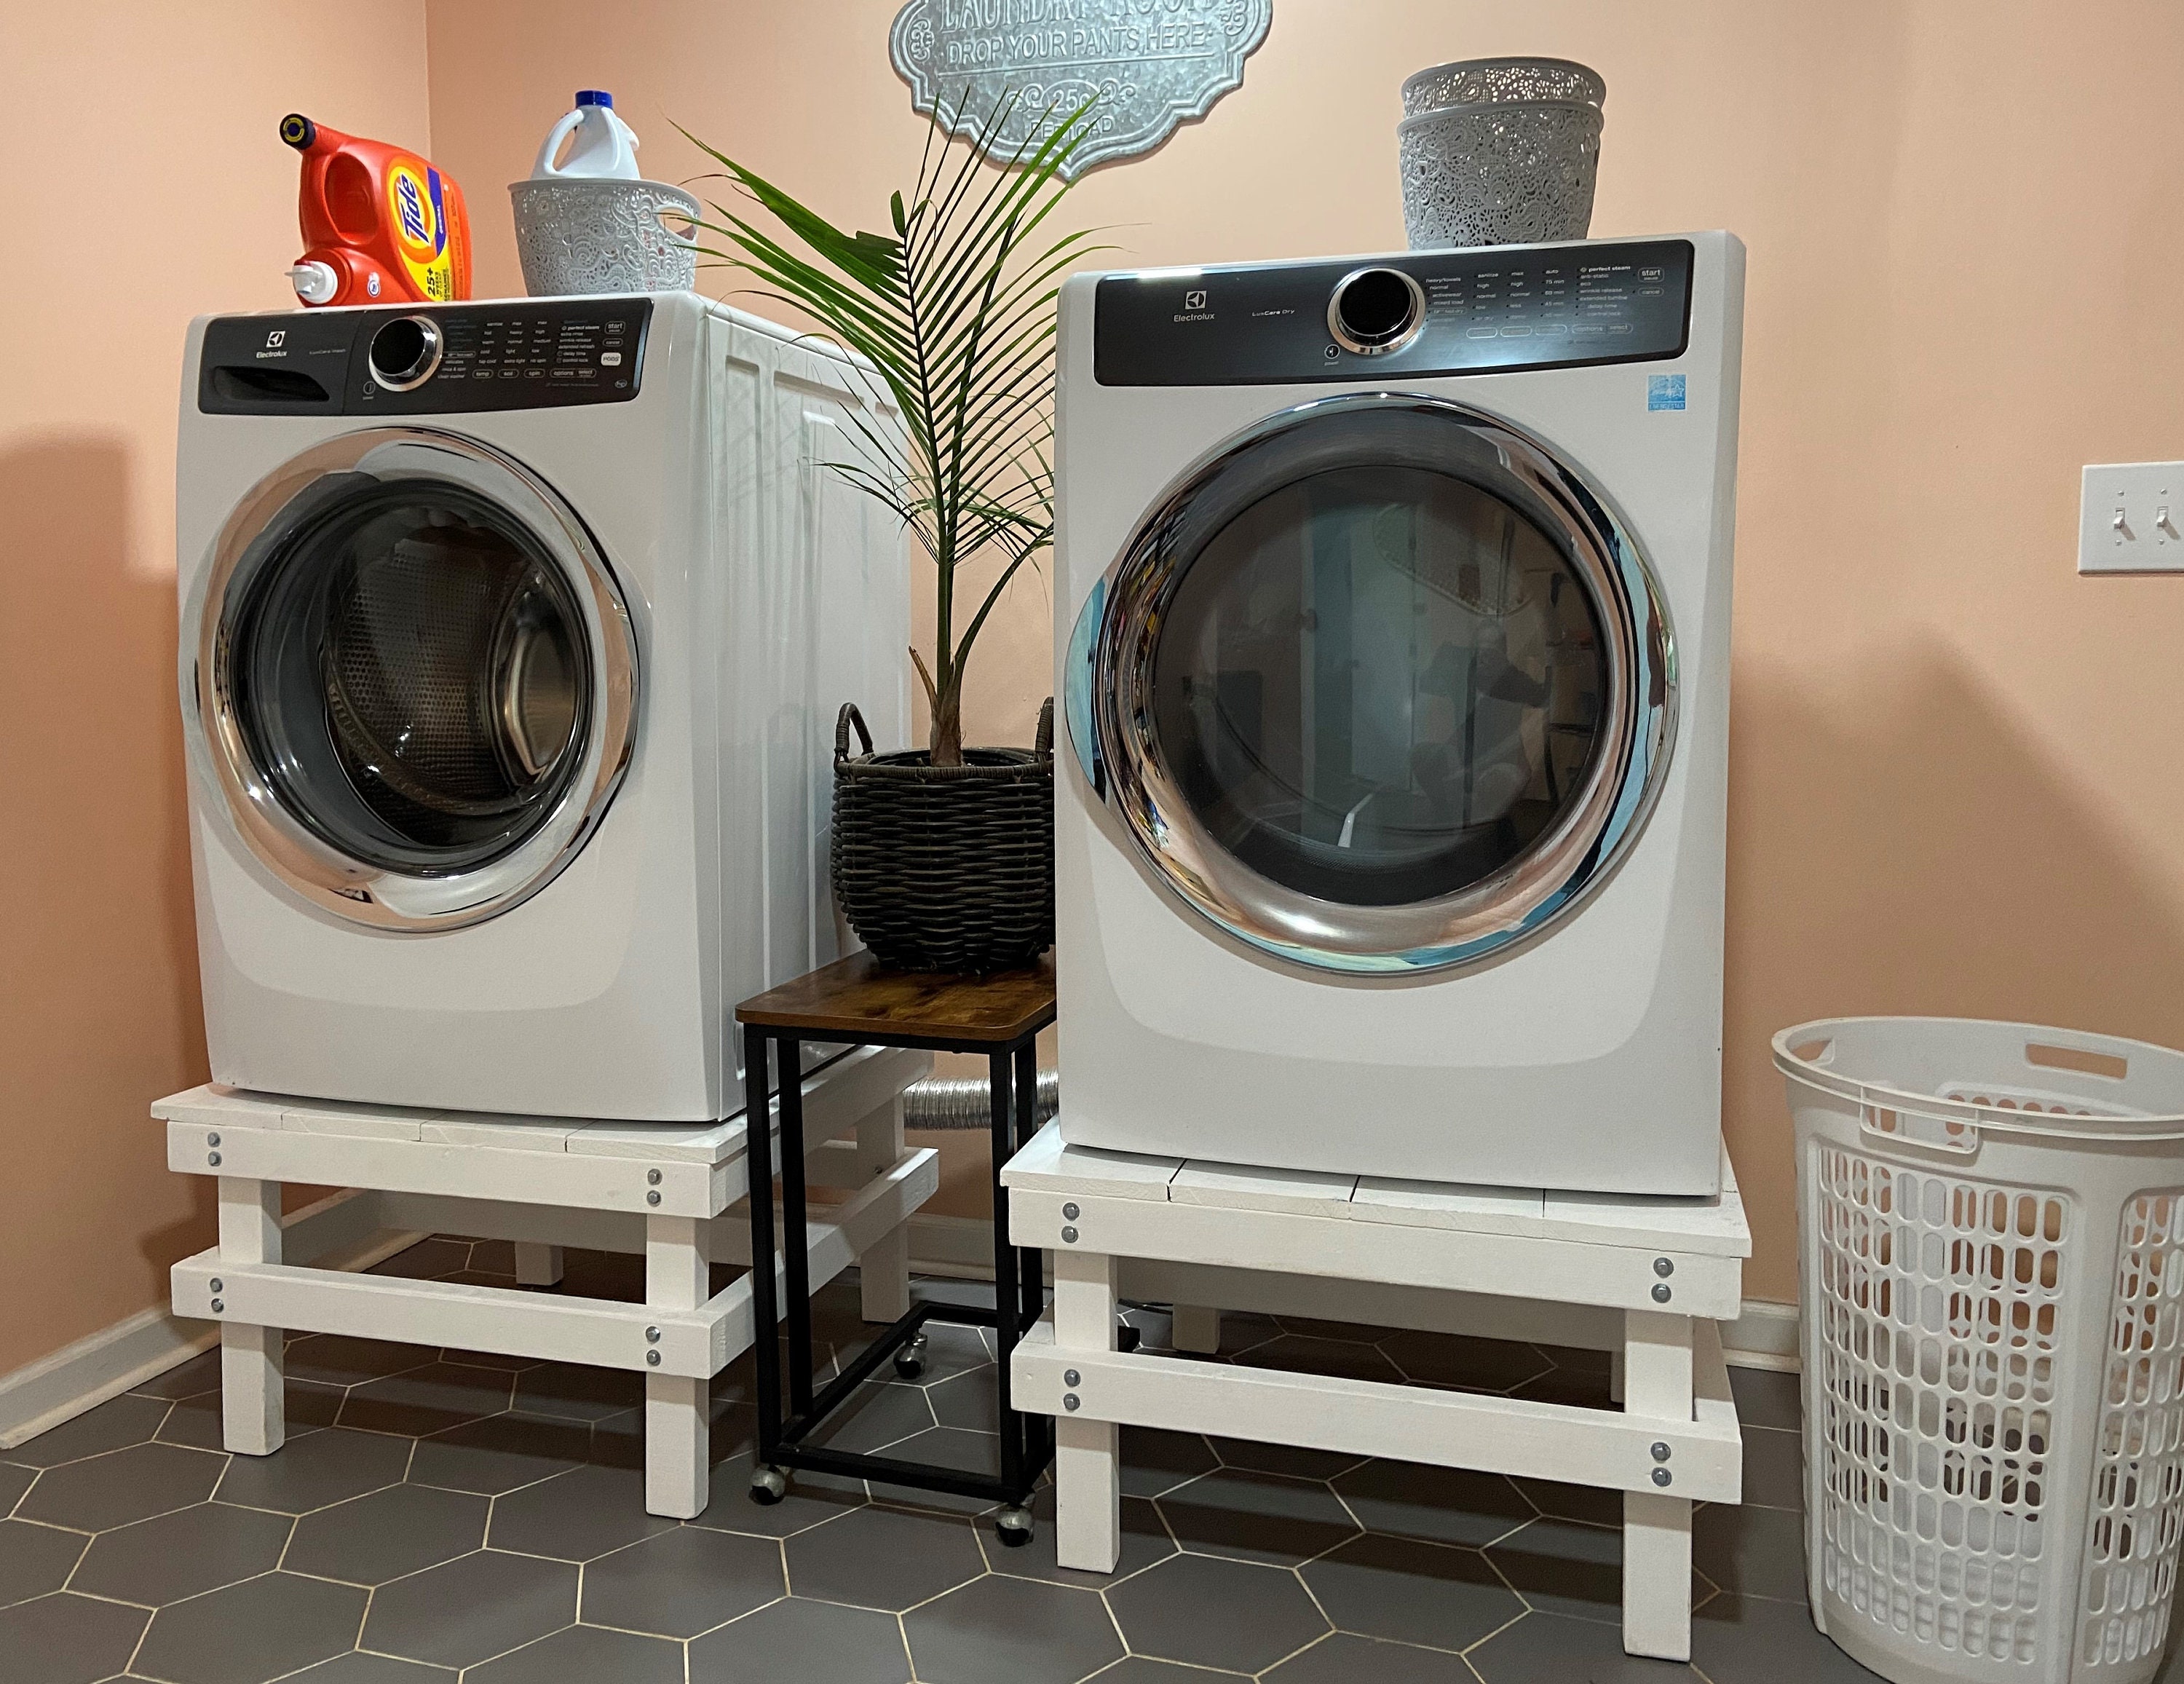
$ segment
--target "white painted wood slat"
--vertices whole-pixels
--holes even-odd
[[[1112,1255],[1632,1308],[1652,1308],[1656,1252],[1540,1236],[1334,1220],[1284,1212],[1188,1206],[1127,1197],[1068,1196],[1045,1190],[1013,1191],[1008,1203],[1011,1236],[1020,1245],[1057,1250],[1067,1243]],[[1741,1306],[1741,1267],[1735,1257],[1687,1256],[1676,1267],[1674,1302],[1685,1313],[1734,1319]],[[1064,1202],[1079,1207],[1073,1222],[1061,1216]],[[1064,1226],[1076,1230],[1076,1241],[1061,1239]]]
[[[1050,1316],[1031,1331],[1011,1356],[1011,1395],[1020,1408],[1060,1415],[1065,1389],[1079,1396],[1079,1417],[1476,1469],[1615,1489],[1652,1491],[1652,1442],[1670,1441],[1680,1488],[1699,1500],[1735,1502],[1740,1494],[1741,1457],[1736,1433],[1693,1421],[1670,1427],[1607,1410],[1150,1355],[1059,1347]],[[1079,1372],[1079,1385],[1066,1388],[1061,1375],[1071,1368]]]
[[[1169,1182],[1169,1200],[1175,1205],[1278,1212],[1332,1220],[1347,1220],[1359,1178],[1286,1169],[1255,1168],[1201,1160],[1188,1160]]]
[[[1059,1193],[1094,1193],[1105,1197],[1167,1202],[1169,1183],[1183,1166],[1181,1160],[1140,1154],[1100,1151],[1065,1145],[1058,1120],[1047,1123],[1005,1166],[1001,1179],[1006,1187]]]

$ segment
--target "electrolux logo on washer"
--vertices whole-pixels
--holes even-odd
[[[1208,321],[1215,319],[1214,313],[1208,306],[1208,292],[1205,289],[1190,289],[1184,293],[1182,310],[1173,315],[1175,322]]]

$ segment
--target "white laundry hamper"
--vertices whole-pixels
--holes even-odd
[[[2170,1620],[2184,1497],[2184,1054],[2147,1043],[2014,1023],[1944,1018],[1864,1018],[1809,1022],[1774,1038],[1795,1121],[1798,1177],[1808,1597],[1816,1624],[1857,1661],[1901,1684],[2013,1680],[2027,1684],[2141,1684],[2159,1667]]]

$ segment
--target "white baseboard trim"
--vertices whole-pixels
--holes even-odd
[[[218,1342],[218,1324],[175,1315],[157,1305],[137,1313],[0,1378],[0,1450],[10,1449],[188,1360]],[[352,1191],[332,1195],[283,1218],[284,1252],[291,1260],[359,1271],[416,1243],[424,1234],[381,1230],[371,1222],[372,1207]]]
[[[1800,1312],[1797,1304],[1747,1298],[1741,1315],[1736,1321],[1719,1324],[1725,1360],[1732,1366],[1794,1373],[1801,1371],[1800,1341]]]
[[[991,1280],[991,1224],[981,1218],[922,1213],[911,1218],[910,1249],[912,1268],[928,1274],[967,1279]],[[1799,1369],[1798,1313],[1797,1305],[1747,1299],[1738,1320],[1720,1324],[1725,1360],[1732,1366],[1791,1372]]]

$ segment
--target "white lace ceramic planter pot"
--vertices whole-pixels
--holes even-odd
[[[688,231],[701,211],[696,198],[673,185],[642,180],[566,179],[519,181],[510,185],[519,252],[527,293],[535,297],[689,289],[694,282],[697,249]]]
[[[1524,59],[1462,61],[1422,70],[1403,84],[1404,119],[1397,129],[1407,234],[1413,249],[1582,239],[1589,230],[1597,170],[1606,84],[1595,71],[1568,60]]]

